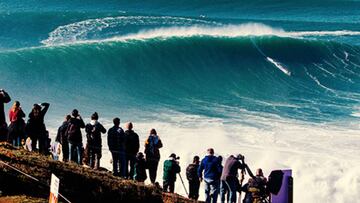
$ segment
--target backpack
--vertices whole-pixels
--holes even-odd
[[[191,164],[187,167],[186,172],[186,176],[189,181],[198,181],[199,179],[197,172],[198,170],[199,165]]]
[[[66,130],[65,136],[69,139],[71,139],[71,137],[73,137],[76,133],[77,129],[76,125],[72,122],[69,122],[69,123]]]

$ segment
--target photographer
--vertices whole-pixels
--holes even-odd
[[[164,163],[163,178],[163,191],[166,192],[174,193],[174,190],[176,178],[176,174],[179,173],[180,173],[180,167],[178,161],[176,161],[180,158],[176,156],[173,152],[169,157]]]
[[[236,193],[240,187],[240,186],[238,178],[238,170],[243,170],[246,168],[245,164],[240,163],[241,159],[243,163],[244,157],[240,154],[235,157],[232,155],[226,159],[226,160],[223,171],[221,177],[221,181],[225,184],[221,184],[221,190],[220,188],[221,196],[221,202],[223,203],[225,199],[225,195],[223,194],[225,191],[229,191],[230,203],[235,203],[236,201]]]
[[[37,143],[39,143],[39,152],[43,154],[48,154],[48,150],[46,144],[47,140],[46,133],[46,127],[44,121],[45,114],[46,114],[50,105],[49,103],[43,103],[39,104],[34,104],[33,107],[32,111],[30,112],[28,121],[26,125],[26,131],[27,135],[31,138],[32,142],[32,150],[36,150]]]
[[[4,106],[5,103],[9,103],[11,100],[10,96],[8,94],[5,90],[1,89],[0,90],[0,141],[6,141],[7,134],[8,132],[7,125],[5,117]]]

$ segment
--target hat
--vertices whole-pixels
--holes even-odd
[[[176,154],[174,153],[172,153],[169,157],[176,159]]]

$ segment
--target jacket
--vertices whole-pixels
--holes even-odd
[[[225,163],[223,171],[221,176],[221,180],[227,180],[230,178],[237,178],[238,174],[238,170],[241,169],[245,169],[245,167],[244,165],[240,163],[240,161],[235,158],[235,157],[231,155],[231,156],[227,158]]]
[[[62,144],[63,146],[63,144],[67,144],[68,142],[68,140],[66,136],[66,131],[69,123],[68,121],[64,121],[60,127],[58,128],[57,135],[55,141],[56,141]]]
[[[137,133],[136,133],[132,130],[126,130],[125,133],[125,144],[126,154],[129,155],[136,156],[136,155],[139,151],[140,146],[139,143],[139,137]]]
[[[6,120],[5,116],[4,105],[5,103],[9,103],[11,100],[10,96],[4,91],[2,92],[0,92],[0,127],[4,124],[6,124]]]
[[[82,142],[82,137],[81,128],[84,128],[85,126],[85,124],[81,117],[76,118],[72,117],[71,117],[69,121],[69,122],[66,133],[66,137],[68,138],[68,142],[72,144],[81,144]]]
[[[204,179],[209,181],[213,181],[217,180],[221,173],[222,167],[221,169],[220,164],[217,157],[208,155],[209,156],[205,156],[201,161],[198,171],[198,176],[201,177],[202,177],[202,173],[204,170]]]
[[[159,137],[155,135],[149,135],[145,143],[145,151],[144,151],[146,155],[146,160],[157,161],[161,160],[160,159],[160,153],[159,148],[161,148],[163,146],[161,141]]]
[[[109,149],[111,151],[124,151],[125,149],[125,135],[123,129],[120,127],[113,126],[113,127],[108,130],[108,138],[107,136]]]
[[[134,171],[134,180],[138,181],[143,182],[147,179],[146,168],[146,162],[144,158],[140,159],[136,159],[136,162],[134,166],[135,170]]]
[[[176,180],[176,174],[179,173],[180,173],[180,167],[176,161],[172,158],[170,158],[164,161],[163,174],[163,181],[170,182],[175,182]]]
[[[101,133],[106,133],[106,129],[103,127],[104,126],[97,121],[93,120],[85,126],[85,130],[87,139],[87,143],[89,147],[96,147],[101,148],[102,144],[102,143]]]
[[[199,182],[199,178],[198,173],[199,164],[190,164],[186,169],[186,176],[189,182]]]
[[[45,134],[46,128],[44,123],[44,119],[45,115],[47,112],[50,105],[49,103],[43,103],[42,106],[44,106],[44,107],[40,112],[38,116],[35,116],[33,112],[30,112],[29,115],[29,119],[26,125],[26,132],[30,137],[35,136],[37,137],[46,135]]]

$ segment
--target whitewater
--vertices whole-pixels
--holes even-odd
[[[163,143],[158,171],[157,181],[162,183],[162,163],[172,152],[180,156],[181,174],[184,179],[186,166],[190,164],[194,155],[205,156],[207,148],[212,147],[216,154],[225,158],[232,154],[242,153],[253,172],[260,167],[267,176],[274,169],[292,169],[294,180],[294,202],[357,202],[360,197],[360,158],[358,154],[360,145],[360,47],[359,4],[355,2],[344,3],[336,1],[321,3],[316,1],[280,3],[276,1],[239,3],[233,1],[205,4],[201,1],[185,1],[186,9],[176,3],[154,0],[140,8],[137,1],[101,2],[70,4],[66,2],[32,2],[38,6],[31,8],[18,1],[15,7],[11,1],[0,4],[1,23],[3,28],[0,32],[0,88],[6,89],[12,98],[21,102],[25,113],[29,113],[33,103],[46,102],[52,103],[45,121],[53,140],[64,116],[74,108],[78,108],[86,123],[95,110],[100,114],[100,121],[108,130],[112,125],[112,119],[117,116],[121,118],[122,127],[128,121],[134,122],[134,129],[140,136],[141,152],[150,129],[155,127]],[[107,136],[103,135],[103,156],[100,164],[111,171],[110,156],[107,146]],[[178,194],[186,195],[179,178],[174,189]],[[204,189],[202,184],[199,199],[204,200]],[[312,15],[301,12],[311,7]],[[340,8],[346,12],[338,14]]]

